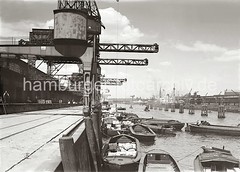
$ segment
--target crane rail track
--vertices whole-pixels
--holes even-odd
[[[0,118],[0,120],[5,119],[14,118],[19,117],[23,117],[33,115],[41,115],[43,114],[39,114],[33,113],[35,114],[21,114],[12,116],[8,116]],[[63,115],[61,114],[45,114],[48,115]]]
[[[14,116],[9,116],[0,118],[0,120],[5,119],[13,118],[25,116],[27,115],[16,115]]]
[[[6,172],[10,171],[10,170],[21,163],[25,160],[28,159],[28,158],[39,150],[46,145],[56,138],[61,134],[63,133],[71,127],[78,123],[79,122],[80,122],[79,125],[81,125],[84,120],[85,119],[78,119],[78,120],[72,123],[68,126],[53,137],[43,144],[33,151],[27,156],[23,158],[17,162],[9,168],[6,170],[4,171]]]
[[[26,129],[13,133],[9,135],[5,136],[1,138],[0,139],[1,140],[3,140],[16,135],[19,134],[20,134],[27,131],[38,127],[46,124],[60,119],[66,117],[67,115],[63,116],[62,116],[58,118],[52,120],[39,124],[32,127],[30,127]]]
[[[45,118],[49,118],[55,115],[50,115],[48,116],[47,116],[39,118],[32,120],[27,121],[16,124],[15,124],[8,126],[0,128],[0,130],[1,130],[13,127],[28,123],[40,120]]]

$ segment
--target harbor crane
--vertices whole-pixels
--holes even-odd
[[[0,58],[10,59],[27,59],[29,67],[36,67],[36,61],[39,60],[44,61],[47,65],[47,74],[54,75],[64,66],[59,64],[83,64],[84,77],[82,81],[95,83],[101,80],[101,65],[129,65],[146,66],[149,62],[145,59],[121,59],[109,60],[100,58],[100,52],[116,52],[139,53],[158,53],[159,49],[158,44],[130,44],[108,43],[100,43],[101,28],[105,28],[101,20],[101,16],[98,9],[97,4],[95,0],[58,0],[57,9],[53,10],[54,16],[54,29],[33,29],[29,34],[29,41],[21,39],[17,45],[0,45]],[[100,91],[95,90],[83,95],[84,104],[83,113],[85,117],[86,137],[89,143],[90,156],[93,161],[93,171],[99,171],[101,164],[100,158],[101,156],[102,141],[100,132],[101,114]],[[64,171],[76,171],[73,169],[67,169],[64,165],[69,159],[61,157],[62,159]],[[67,150],[67,146],[63,144],[60,151]],[[68,153],[69,156],[72,153]]]

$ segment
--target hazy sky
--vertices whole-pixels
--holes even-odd
[[[181,95],[187,93],[191,88],[201,94],[216,94],[227,89],[240,89],[240,0],[150,0],[146,1],[140,0],[110,0],[104,1],[97,1],[102,18],[102,22],[107,28],[102,31],[101,42],[124,43],[145,43],[149,44],[158,43],[160,47],[159,53],[155,54],[110,53],[101,53],[101,58],[134,58],[138,59],[149,58],[149,64],[147,67],[117,66],[102,66],[102,73],[109,77],[128,78],[127,83],[120,87],[109,87],[113,97],[128,97],[131,95],[135,95],[139,97],[149,97],[159,92],[159,88],[161,87],[170,93],[175,82],[177,92],[178,90]],[[57,5],[57,0],[39,1],[27,1],[19,0],[15,1],[7,0],[0,0],[0,22],[0,36],[2,41],[11,37],[22,38],[28,38],[28,33],[33,27],[46,28],[53,25],[53,11]],[[60,73],[66,73],[77,72],[77,66],[71,66],[67,65]]]

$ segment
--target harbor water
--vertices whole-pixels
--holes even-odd
[[[194,171],[193,162],[197,155],[202,152],[201,146],[217,147],[220,148],[224,147],[226,150],[230,150],[234,156],[240,160],[240,137],[234,136],[224,136],[205,133],[200,134],[196,133],[185,132],[185,128],[183,128],[182,131],[176,132],[176,136],[158,136],[153,144],[149,145],[145,144],[141,144],[143,152],[156,148],[164,150],[170,153],[178,163],[182,171]],[[162,119],[169,119],[178,120],[185,123],[194,123],[202,120],[210,122],[211,124],[228,125],[236,126],[236,125],[240,124],[240,114],[227,112],[226,114],[226,118],[222,119],[218,119],[217,112],[213,111],[206,117],[201,116],[201,111],[197,110],[196,109],[195,114],[192,115],[188,114],[188,109],[185,109],[183,114],[180,114],[178,109],[174,112],[161,110],[158,109],[156,110],[151,109],[148,113],[144,111],[145,106],[138,105],[134,105],[132,110],[128,107],[131,105],[118,105],[126,108],[126,112],[136,113],[139,117],[148,118],[150,117]]]

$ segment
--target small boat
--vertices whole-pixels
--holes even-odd
[[[132,135],[138,139],[140,140],[138,141],[149,142],[153,142],[155,139],[156,135],[154,131],[145,125],[141,124],[136,124],[134,125],[129,128],[130,130],[131,135]]]
[[[124,107],[117,107],[117,110],[126,110],[126,108]]]
[[[136,171],[138,167],[139,162],[141,158],[140,144],[138,140],[134,137],[124,134],[122,134],[117,136],[111,137],[108,141],[104,146],[102,152],[103,162],[103,166],[104,170],[109,171]]]
[[[180,172],[180,168],[178,166],[176,162],[169,153],[159,149],[155,149],[147,152],[141,159],[139,165],[138,172],[152,172],[161,171],[168,172],[166,171],[173,172]]]
[[[180,130],[179,131],[184,127],[185,123],[182,123],[176,120],[167,120],[163,119],[149,118],[143,119],[145,118],[141,118],[141,123],[147,125],[154,125],[168,127],[172,127],[176,130]]]
[[[222,149],[211,147],[213,148],[210,148],[202,147],[203,151],[203,153],[198,154],[194,161],[194,171],[203,172],[219,171],[224,172],[233,172],[240,171],[239,164],[240,163],[238,159],[233,156],[229,150]]]
[[[208,133],[212,133],[222,135],[223,135],[240,136],[240,127],[236,126],[231,126],[215,125],[211,125],[209,122],[205,121],[201,121],[200,123],[196,124],[189,124],[190,131],[193,132],[199,133],[203,133],[207,134]]]
[[[111,107],[102,107],[102,111],[103,110],[107,111],[111,109]]]
[[[153,124],[151,125],[145,125],[148,127],[154,131],[154,132],[158,134],[169,135],[174,135],[175,137],[176,133],[174,131],[173,127],[169,126],[163,126],[161,125]]]
[[[137,115],[133,113],[122,112],[122,117],[123,115],[124,120],[128,120],[132,119],[139,118],[138,115]]]
[[[144,110],[145,111],[147,112],[150,111],[149,108],[149,106],[146,106]]]
[[[127,127],[123,127],[123,125],[121,121],[120,121],[115,117],[106,117],[102,119],[102,130],[103,134],[109,137],[121,134],[126,133],[128,132],[128,128]]]

